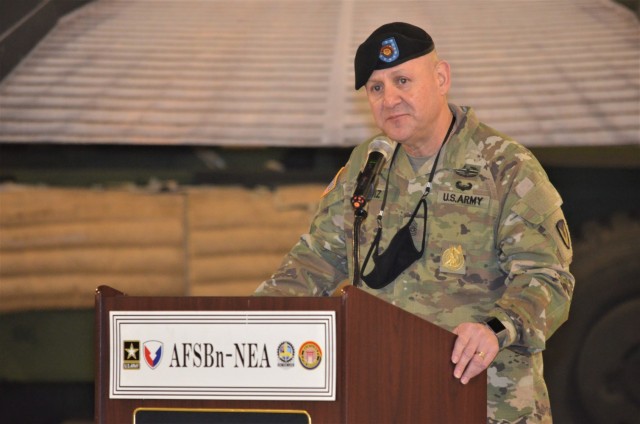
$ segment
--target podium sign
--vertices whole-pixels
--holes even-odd
[[[110,311],[110,399],[207,399],[320,400],[335,401],[336,377],[336,326],[335,311]]]
[[[486,371],[463,386],[454,376],[450,357],[455,335],[352,286],[346,288],[341,297],[132,297],[103,285],[96,291],[96,423],[229,423],[416,423],[486,423]]]

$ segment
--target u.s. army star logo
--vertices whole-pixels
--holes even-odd
[[[441,262],[441,271],[445,272],[458,273],[465,273],[465,260],[463,250],[461,245],[455,245],[449,247],[443,252]]]

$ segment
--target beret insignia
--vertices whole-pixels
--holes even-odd
[[[395,38],[391,37],[382,42],[379,57],[379,59],[387,63],[390,63],[398,59],[400,53]]]

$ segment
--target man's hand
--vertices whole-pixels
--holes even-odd
[[[454,370],[454,376],[460,380],[462,384],[467,384],[469,380],[479,374],[489,366],[499,351],[499,346],[497,338],[493,331],[483,324],[479,323],[462,323],[452,331],[458,336],[455,342],[451,360],[456,366]]]

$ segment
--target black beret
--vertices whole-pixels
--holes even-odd
[[[355,77],[355,90],[365,85],[374,70],[390,68],[433,51],[435,47],[432,39],[427,32],[416,26],[401,22],[394,22],[382,26],[375,30],[358,48],[354,59]]]

